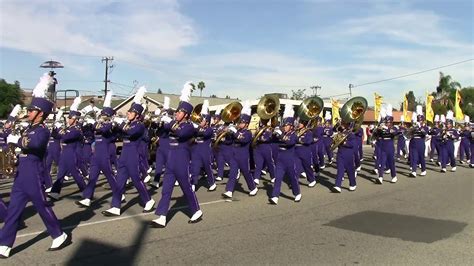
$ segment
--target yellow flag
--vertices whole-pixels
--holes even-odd
[[[455,105],[455,116],[456,120],[463,120],[464,118],[463,112],[462,112],[460,104],[462,99],[461,95],[459,90],[456,90]]]
[[[333,125],[337,122],[335,121],[340,119],[339,108],[339,101],[335,99],[331,99],[332,107],[332,121]]]
[[[432,122],[433,122],[434,118],[434,112],[432,108],[432,102],[434,98],[432,95],[428,94],[427,93],[426,108],[426,120]]]
[[[375,121],[378,121],[378,119],[381,108],[383,102],[383,98],[382,96],[377,94],[378,93],[374,93],[374,112],[375,118],[374,116]]]
[[[404,121],[406,122],[410,122],[411,120],[411,116],[408,115],[408,103],[407,94],[404,95],[403,108],[403,113]]]

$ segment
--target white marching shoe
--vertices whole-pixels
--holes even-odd
[[[323,169],[325,169],[325,167],[327,166],[324,165],[320,166],[321,171]]]
[[[144,183],[148,183],[152,178],[151,175],[148,174],[144,179],[143,181]]]
[[[8,258],[10,254],[11,248],[12,247],[4,246],[0,246],[0,258]]]
[[[153,227],[158,228],[164,228],[166,225],[166,216],[162,215],[161,215],[156,219],[151,221],[150,225]]]
[[[62,235],[56,238],[54,238],[51,247],[47,250],[50,251],[54,251],[59,250],[71,243],[71,237],[67,235],[67,234],[63,232]]]
[[[194,214],[193,214],[191,218],[188,222],[189,223],[196,223],[202,220],[202,218],[203,214],[201,210],[196,211]]]
[[[223,179],[223,178],[218,176],[214,179],[217,181],[222,181]]]
[[[265,170],[261,170],[261,174],[263,175],[267,175],[267,172]]]
[[[441,171],[442,173],[446,173],[447,169],[446,171],[446,168],[442,168]]]
[[[305,172],[302,172],[301,175],[302,176],[305,178],[307,178],[307,176]]]
[[[50,188],[45,189],[45,193],[50,193],[52,189],[52,187],[48,187]]]
[[[361,171],[361,166],[357,167],[356,171],[358,172]]]
[[[120,216],[121,212],[120,208],[113,207],[105,211],[102,211],[102,214],[105,216]]]
[[[225,198],[232,198],[233,193],[231,191],[227,191],[221,195]]]
[[[302,194],[299,194],[295,196],[294,201],[296,202],[300,202],[302,197]]]
[[[122,193],[121,199],[121,203],[125,203],[126,201],[125,195],[123,194]]]
[[[215,191],[217,187],[217,186],[215,183],[209,187],[208,190],[209,191]]]
[[[259,179],[256,178],[253,180],[256,185],[259,185]]]
[[[355,191],[357,186],[350,186],[349,189],[349,191]]]
[[[314,187],[315,186],[317,182],[315,181],[313,181],[309,183],[308,186],[309,187]]]
[[[64,180],[67,181],[68,181],[72,178],[69,176],[64,176]]]
[[[417,173],[415,172],[411,172],[410,176],[415,177],[417,176]]]
[[[396,183],[398,180],[396,176],[391,179],[391,183]]]
[[[258,188],[257,188],[253,189],[253,190],[249,192],[249,196],[255,196],[257,194],[258,190]]]
[[[388,169],[383,172],[386,174],[390,174],[391,173],[391,169]]]
[[[373,170],[376,175],[378,175],[378,173],[379,173],[377,168],[376,168]]]
[[[275,205],[279,204],[278,203],[279,198],[277,197],[273,197],[269,199],[270,203]]]
[[[152,172],[153,168],[151,167],[149,167],[147,171],[147,174],[150,174]]]
[[[271,183],[274,183],[275,182],[275,178],[272,178],[271,181]]]
[[[176,180],[174,185],[177,186],[179,186],[179,182]]]
[[[152,199],[150,199],[145,205],[143,212],[145,212],[143,213],[151,212],[155,204],[155,201]]]
[[[456,171],[456,167],[452,167],[451,170],[451,172],[455,172]]]
[[[379,184],[383,184],[383,179],[384,178],[380,177],[377,179]]]
[[[159,182],[154,181],[149,185],[152,186],[152,187],[157,189],[161,186],[159,186]]]
[[[334,192],[341,193],[342,191],[340,187],[336,186],[333,187]]]
[[[77,206],[78,205],[80,207],[90,207],[91,201],[90,199],[86,198],[85,199],[78,201],[75,202]]]
[[[420,176],[426,176],[426,171],[422,171],[420,174]]]

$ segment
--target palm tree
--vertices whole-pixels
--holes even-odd
[[[200,91],[200,97],[202,97],[202,90],[206,87],[204,82],[202,81],[200,81],[197,86]]]
[[[454,81],[450,75],[446,75],[445,76],[443,72],[440,72],[440,78],[438,87],[436,89],[436,100],[441,104],[445,106],[453,106],[453,102],[451,98],[454,98],[455,93],[457,89],[461,89],[461,84],[458,82]]]

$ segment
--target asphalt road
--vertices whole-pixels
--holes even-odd
[[[428,163],[428,175],[424,177],[409,178],[407,164],[397,164],[399,183],[374,184],[374,175],[369,172],[374,163],[367,158],[363,163],[363,169],[357,180],[357,191],[349,192],[347,179],[343,185],[343,192],[339,194],[332,193],[329,188],[334,181],[335,169],[331,167],[325,169],[321,176],[321,182],[315,188],[308,188],[306,180],[301,177],[303,199],[298,203],[293,202],[290,189],[285,184],[282,188],[283,195],[277,206],[268,205],[269,181],[262,182],[257,197],[248,197],[245,182],[241,178],[232,201],[223,200],[220,195],[224,190],[225,179],[221,182],[216,192],[208,192],[203,186],[198,190],[197,195],[204,213],[203,222],[188,225],[189,214],[179,188],[175,188],[171,211],[168,217],[168,226],[163,229],[150,228],[148,222],[156,217],[153,213],[143,215],[135,189],[128,190],[122,216],[115,218],[105,217],[99,213],[109,207],[111,192],[99,187],[95,196],[96,200],[89,209],[80,209],[73,203],[80,198],[75,184],[68,182],[62,193],[62,199],[55,203],[54,210],[65,231],[73,234],[73,244],[60,251],[46,252],[52,240],[44,231],[45,227],[32,206],[28,205],[23,216],[27,227],[20,230],[9,259],[0,261],[1,265],[46,264],[90,265],[95,264],[141,265],[158,264],[313,264],[438,264],[473,265],[474,247],[473,169],[458,165],[458,172],[441,174],[434,165]],[[3,198],[8,202],[9,182],[2,182],[0,189]],[[155,200],[159,200],[161,190],[151,190]]]

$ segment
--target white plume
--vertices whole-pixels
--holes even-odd
[[[448,119],[450,120],[454,120],[454,115],[453,111],[449,110],[448,109],[446,116],[447,121]]]
[[[325,120],[330,120],[332,117],[331,112],[327,111],[326,110],[325,116]]]
[[[393,116],[392,108],[393,110],[393,108],[391,104],[387,104],[386,107],[386,115],[389,116]]]
[[[418,113],[414,112],[412,114],[412,122],[417,122],[417,114]]]
[[[464,118],[465,123],[469,123],[470,121],[470,117],[467,115],[465,115]]]
[[[202,115],[207,115],[208,113],[209,106],[209,102],[208,100],[204,100],[201,112]]]
[[[403,113],[400,117],[400,122],[406,122],[404,121],[405,119]]]
[[[442,114],[440,118],[440,120],[443,124],[444,123],[446,122],[446,118],[444,114]]]
[[[419,115],[423,115],[423,107],[421,105],[417,105],[416,108],[416,113]]]
[[[18,103],[17,106],[16,104],[10,114],[11,117],[16,117],[21,109],[21,107]]]
[[[294,115],[293,105],[291,104],[285,104],[285,108],[283,116],[283,118],[291,117],[295,116]]]
[[[434,120],[434,122],[439,122],[440,121],[440,117],[437,113],[437,115],[435,115]]]
[[[250,117],[251,113],[251,107],[250,102],[251,101],[247,100],[243,102],[242,107],[243,105],[241,112],[243,114],[249,115]]]
[[[170,98],[167,96],[164,97],[163,109],[167,110],[168,108],[169,110],[170,102]]]
[[[379,114],[379,120],[381,120],[385,118],[387,114],[386,111],[386,107],[383,105],[382,104]]]
[[[111,107],[112,95],[112,91],[108,91],[106,95],[104,100],[103,107]]]
[[[79,96],[75,98],[71,106],[70,105],[70,110],[73,111],[77,111],[79,106],[81,102],[81,97]]]
[[[218,107],[215,112],[215,115],[220,115],[222,111],[222,107]]]
[[[56,115],[55,120],[56,122],[60,121],[63,115],[63,111],[64,113],[63,109],[59,109]]]
[[[190,97],[193,86],[191,81],[189,81],[185,83],[181,92],[180,101],[189,102]]]
[[[33,90],[32,95],[34,97],[42,98],[46,98],[46,92],[47,90],[54,82],[53,78],[47,73],[44,73],[37,84]]]
[[[137,91],[133,100],[133,102],[137,104],[141,104],[141,102],[147,90],[145,86],[141,86]]]

